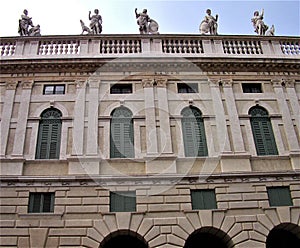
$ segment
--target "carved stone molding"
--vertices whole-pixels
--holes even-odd
[[[233,83],[233,80],[231,79],[221,79],[222,85],[224,87],[232,87]]]
[[[274,88],[275,87],[282,87],[282,83],[284,82],[283,79],[272,79],[271,82]]]
[[[99,84],[100,80],[94,79],[92,79],[88,81],[88,84],[90,88],[99,88]]]
[[[77,80],[75,82],[77,90],[78,89],[87,87],[86,86],[87,82],[84,80]]]
[[[18,83],[17,81],[10,81],[6,83],[6,90],[16,90]]]
[[[209,77],[208,79],[210,87],[219,87],[220,83],[222,83],[222,82],[221,78],[217,77],[219,78],[212,77]]]
[[[153,85],[156,84],[156,83],[155,79],[144,79],[143,78],[142,83],[143,88],[147,88],[155,86]]]
[[[285,79],[284,81],[286,89],[287,88],[295,88],[295,81],[297,80],[293,79]]]
[[[25,89],[31,89],[33,87],[34,81],[32,80],[30,81],[26,81],[22,82],[22,88]]]

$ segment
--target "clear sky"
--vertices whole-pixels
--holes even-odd
[[[2,1],[0,20],[0,37],[9,36],[18,36],[18,21],[25,7],[26,8],[35,25],[40,24],[42,35],[75,35],[81,33],[80,18],[89,26],[88,13],[90,9],[93,13],[94,9],[98,8],[103,20],[103,30],[102,34],[139,34],[133,9],[138,8],[139,13],[146,7],[150,17],[158,22],[159,26],[159,32],[162,34],[199,34],[199,25],[203,19],[207,8],[212,9],[212,15],[219,15],[218,26],[219,24],[218,33],[228,35],[234,34],[239,35],[255,35],[251,21],[254,11],[264,9],[264,20],[267,25],[275,24],[275,35],[300,36],[300,0],[290,1],[283,1],[275,0],[271,1],[247,0],[233,1],[219,0],[192,0],[188,1],[172,0],[139,0],[135,1],[125,0],[52,0],[48,1],[42,0],[6,0],[4,6]]]

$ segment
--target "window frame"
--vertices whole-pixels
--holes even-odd
[[[66,86],[65,84],[45,84],[43,88],[43,95],[63,95],[65,94]],[[53,89],[47,93],[47,87],[53,87]],[[63,87],[63,91],[59,91],[56,89],[60,87]]]
[[[136,192],[134,191],[110,191],[110,212],[136,212]]]
[[[29,196],[28,209],[28,213],[54,213],[55,197],[55,193],[53,192],[30,192]],[[46,212],[44,208],[45,206],[45,197],[48,196],[50,199],[49,208]],[[38,204],[39,205],[37,206],[34,204]],[[35,210],[38,208],[38,211]],[[37,202],[38,200],[38,203]]]

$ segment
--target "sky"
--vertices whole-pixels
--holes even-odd
[[[74,35],[81,34],[80,18],[84,21],[86,25],[89,25],[88,12],[98,8],[103,20],[103,30],[102,34],[139,34],[135,16],[134,9],[137,8],[139,13],[146,8],[150,17],[159,23],[159,32],[162,34],[199,34],[199,25],[206,14],[206,9],[210,8],[214,17],[217,13],[219,17],[218,24],[218,33],[221,35],[255,35],[251,21],[254,11],[264,9],[264,22],[270,26],[274,23],[276,36],[300,36],[300,0],[288,1],[283,1],[275,0],[271,1],[247,0],[234,0],[230,1],[224,0],[192,0],[188,1],[178,0],[94,0],[7,0],[1,8],[2,12],[0,16],[0,37],[13,36],[18,36],[18,21],[24,9],[27,9],[34,25],[41,25],[41,35]]]

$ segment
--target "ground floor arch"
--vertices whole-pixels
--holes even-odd
[[[270,232],[267,237],[266,246],[266,248],[296,248],[300,247],[300,227],[297,225],[289,223],[284,223],[286,224],[281,224],[273,228]]]
[[[118,248],[122,247],[139,248],[149,248],[148,244],[147,243],[142,236],[134,232],[127,230],[119,230],[109,235],[101,242],[100,247],[101,248]]]
[[[184,248],[200,248],[198,247],[205,248],[229,248],[234,247],[230,238],[227,234],[220,230],[215,228],[204,227],[197,230],[192,233],[188,238],[185,243]]]

